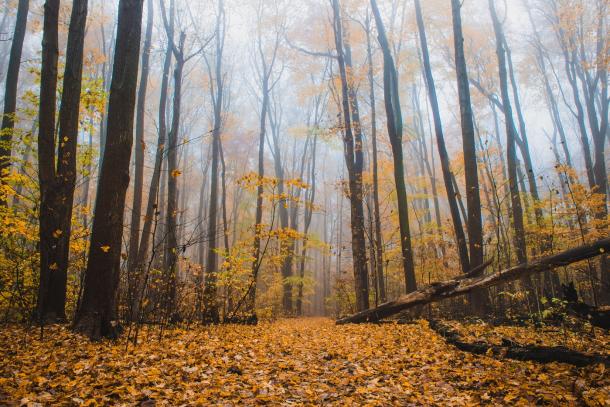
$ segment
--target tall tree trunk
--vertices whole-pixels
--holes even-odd
[[[303,294],[305,271],[305,264],[307,252],[308,234],[312,219],[315,200],[316,184],[316,178],[315,174],[316,168],[316,159],[317,133],[313,139],[312,153],[310,167],[307,181],[310,185],[310,189],[305,203],[304,218],[304,226],[303,231],[304,239],[302,245],[300,257],[298,292],[296,303],[296,312],[298,316],[303,315]]]
[[[459,0],[452,0],[453,31],[454,35],[455,63],[460,107],[464,162],[468,216],[466,222],[468,231],[469,253],[469,267],[475,269],[483,263],[483,234],[476,147],[472,108],[471,104],[468,75],[464,50],[464,40],[462,31],[461,12],[461,4]],[[477,313],[485,313],[488,306],[486,290],[474,290],[470,297],[473,308]]]
[[[174,69],[174,88],[172,122],[171,128],[168,139],[168,167],[167,188],[168,192],[166,216],[166,227],[167,239],[165,248],[164,263],[164,272],[166,273],[165,284],[167,284],[168,296],[167,300],[168,311],[172,314],[176,309],[176,287],[178,252],[177,226],[178,206],[178,178],[180,174],[178,166],[178,142],[180,127],[182,76],[185,61],[183,51],[185,34],[181,33],[179,44],[174,50],[174,54],[176,61]]]
[[[381,16],[376,1],[371,0],[371,4],[376,23],[379,42],[382,48],[384,59],[384,98],[386,110],[388,134],[392,148],[394,165],[394,174],[397,198],[401,244],[402,264],[405,277],[406,293],[417,290],[414,261],[411,241],[407,197],[404,175],[405,171],[403,157],[402,140],[403,126],[400,105],[397,73]]]
[[[519,191],[517,169],[516,140],[515,127],[510,99],[508,89],[508,80],[503,35],[495,9],[494,0],[489,0],[488,2],[496,39],[496,52],[498,61],[500,85],[503,109],[505,119],[507,139],[507,161],[510,195],[513,228],[514,232],[514,241],[518,263],[527,263],[527,253],[522,206]],[[527,290],[531,290],[531,281],[529,277],[523,277],[522,282]]]
[[[129,182],[129,169],[133,138],[134,113],[140,50],[143,0],[120,0],[113,72],[109,103],[107,140],[96,199],[96,215],[94,219],[87,266],[85,276],[85,286],[82,301],[75,317],[74,327],[77,331],[87,334],[92,338],[115,337],[118,333],[116,327],[116,300],[121,254],[121,245],[126,192]]]
[[[44,7],[44,13],[39,112],[38,162],[41,206],[39,215],[40,221],[39,235],[41,244],[40,253],[40,275],[36,314],[41,323],[47,318],[46,314],[50,313],[51,305],[48,299],[50,291],[52,277],[58,268],[54,254],[57,252],[53,250],[57,245],[59,236],[54,227],[58,225],[58,214],[53,211],[53,200],[52,194],[56,177],[55,156],[55,125],[58,57],[59,53],[58,34],[59,0],[46,0]]]
[[[59,235],[55,249],[57,254],[49,256],[55,259],[58,268],[53,272],[49,288],[49,295],[48,300],[51,306],[51,312],[61,319],[65,319],[65,311],[67,276],[69,261],[69,251],[73,205],[76,182],[78,133],[83,63],[83,56],[88,4],[88,0],[77,0],[73,2],[68,39],[61,105],[59,116],[59,123],[57,169],[54,191],[50,194],[55,200],[53,210],[57,215],[58,225],[53,235]],[[46,245],[41,244],[41,249]]]
[[[214,127],[212,133],[212,152],[211,177],[210,202],[208,220],[208,244],[206,264],[206,276],[203,296],[204,306],[203,321],[209,323],[218,323],[220,319],[219,306],[217,298],[217,251],[218,247],[217,240],[218,212],[218,175],[220,155],[220,140],[222,123],[223,93],[222,60],[225,34],[224,7],[223,0],[218,0],[218,13],[215,36],[216,40],[216,54],[215,75],[216,93],[213,97],[214,101]]]
[[[362,143],[355,145],[354,135],[352,127],[351,106],[349,95],[349,85],[346,70],[342,29],[339,0],[332,0],[333,14],[333,26],[338,65],[340,73],[343,117],[345,127],[344,132],[344,152],[349,181],[349,195],[351,211],[352,248],[355,286],[356,310],[361,311],[369,308],[369,291],[368,270],[366,258],[366,249],[363,200],[362,173],[363,167],[363,158]]]
[[[4,107],[0,135],[0,186],[5,183],[5,172],[11,164],[11,159],[13,135],[15,120],[17,97],[17,91],[22,52],[26,30],[29,7],[29,0],[19,0],[8,66],[6,78],[4,97]],[[6,205],[6,198],[0,190],[0,206]]]
[[[168,44],[165,52],[164,61],[160,91],[160,96],[158,112],[158,137],[153,170],[148,195],[146,208],[140,241],[138,245],[138,251],[135,268],[141,268],[148,252],[152,237],[153,220],[157,217],[154,213],[158,212],[162,216],[161,204],[164,199],[164,194],[159,192],[159,188],[161,184],[163,162],[165,158],[167,133],[167,125],[166,121],[167,109],[167,102],[169,83],[170,71],[173,53],[174,13],[170,10],[169,20],[167,30]],[[140,275],[137,280],[140,281]]]
[[[423,67],[431,109],[433,114],[433,119],[442,172],[456,239],[459,258],[463,273],[470,270],[470,263],[466,239],[461,220],[457,200],[457,195],[453,185],[449,158],[445,143],[439,107],[434,79],[432,74],[424,22],[421,10],[420,1],[415,0],[416,16],[418,27],[422,53]]]
[[[154,14],[153,0],[147,0],[147,21],[145,38],[142,52],[140,80],[137,97],[135,141],[135,158],[134,185],[129,237],[128,258],[128,276],[133,276],[136,271],[140,233],[142,202],[144,170],[144,157],[146,145],[145,138],[145,109],[148,79],[150,68],[150,56],[152,37]]]
[[[294,244],[292,239],[282,239],[282,250],[285,254],[280,268],[283,281],[282,305],[284,314],[289,315],[293,313],[292,298],[292,284],[288,281],[292,275],[292,265]],[[279,143],[279,136],[281,125],[281,114],[275,115],[273,109],[268,112],[269,123],[273,142],[272,154],[274,161],[274,167],[275,175],[278,181],[277,192],[280,197],[284,196],[285,190],[285,176]],[[293,215],[289,214],[290,198],[282,199],[278,203],[278,209],[281,228],[286,229],[292,227],[291,222]]]
[[[374,227],[374,248],[377,286],[376,289],[379,294],[379,300],[384,303],[387,298],[385,290],[385,280],[383,266],[383,245],[381,229],[381,219],[379,199],[378,151],[377,144],[376,102],[373,66],[370,21],[369,15],[367,13],[366,24],[367,47],[368,69],[367,75],[369,83],[369,92],[371,115],[371,131],[372,153],[373,189]]]

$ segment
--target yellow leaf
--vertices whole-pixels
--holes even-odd
[[[102,246],[100,248],[103,252],[108,253],[110,249],[110,246],[106,245]]]

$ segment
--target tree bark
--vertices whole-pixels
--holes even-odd
[[[93,339],[104,337],[115,337],[119,334],[116,325],[116,300],[121,254],[121,245],[126,191],[129,183],[129,169],[133,138],[134,111],[139,61],[143,4],[143,0],[120,0],[112,83],[109,98],[107,139],[96,199],[96,215],[94,219],[87,266],[85,276],[83,299],[75,317],[74,326],[75,330],[88,335]]]
[[[523,263],[485,276],[473,277],[477,272],[464,274],[452,280],[434,283],[417,291],[402,296],[397,300],[388,302],[376,307],[338,320],[337,324],[353,323],[376,322],[406,309],[435,302],[469,293],[475,289],[485,288],[508,282],[526,276],[565,266],[600,255],[610,249],[610,237],[593,243],[581,246],[552,255],[544,257],[530,263]]]
[[[423,67],[430,104],[432,111],[437,144],[445,187],[454,229],[462,272],[467,272],[470,268],[470,263],[466,239],[461,220],[457,200],[457,195],[453,185],[449,158],[445,143],[439,107],[434,79],[432,74],[425,28],[419,0],[415,1],[416,16],[418,27],[422,53]]]
[[[50,310],[50,304],[48,300],[53,272],[59,268],[52,254],[56,253],[53,249],[58,243],[58,235],[53,227],[58,225],[58,214],[53,211],[53,200],[51,195],[56,177],[55,156],[55,125],[58,57],[59,53],[58,36],[59,0],[46,0],[44,8],[41,74],[39,109],[39,122],[38,155],[40,194],[41,204],[39,217],[40,221],[39,237],[42,244],[40,250],[40,275],[36,314],[41,323],[46,319],[46,315]]]
[[[500,85],[502,101],[503,111],[505,119],[507,138],[507,162],[511,203],[514,237],[517,259],[519,263],[523,263],[527,262],[527,253],[522,206],[519,191],[517,169],[516,142],[515,126],[513,116],[511,104],[508,91],[508,83],[503,35],[496,13],[494,4],[494,0],[489,0],[489,8],[492,19],[496,40],[496,52],[498,61]],[[522,281],[526,287],[526,289],[530,289],[531,282],[525,277]]]
[[[222,75],[222,62],[225,33],[225,25],[224,4],[223,0],[218,0],[218,13],[215,36],[216,40],[215,89],[215,94],[212,94],[214,110],[214,127],[212,131],[212,152],[211,175],[210,204],[208,218],[208,244],[206,264],[206,276],[203,296],[204,308],[203,321],[207,323],[218,323],[220,319],[217,295],[217,250],[218,202],[219,166],[221,143],[220,139],[221,133],[224,83]]]
[[[371,31],[369,17],[367,14],[366,25],[367,47],[367,57],[369,62],[367,75],[369,83],[369,95],[371,108],[371,131],[372,153],[373,189],[374,227],[374,247],[376,274],[377,289],[380,301],[385,302],[387,298],[385,288],[385,280],[383,266],[383,245],[381,229],[381,218],[379,200],[378,150],[377,143],[376,104],[373,68],[372,47],[370,35]]]
[[[400,104],[397,73],[381,16],[376,1],[371,0],[372,10],[375,18],[379,41],[384,55],[384,99],[386,110],[388,134],[392,148],[394,165],[394,174],[396,189],[399,219],[399,225],[401,240],[401,249],[403,269],[405,279],[406,293],[417,289],[415,274],[415,268],[411,241],[408,208],[408,203],[404,176],[405,172],[402,145],[403,125]]]
[[[469,268],[476,268],[482,264],[484,255],[483,248],[483,238],[482,219],[475,136],[466,59],[464,53],[464,40],[462,31],[461,12],[461,4],[459,0],[452,0],[452,8],[456,72],[458,88],[461,121],[466,189],[466,195],[468,215],[466,220],[468,233],[469,253]],[[470,297],[474,312],[485,313],[488,306],[487,292],[476,290]]]
[[[136,270],[140,235],[144,171],[144,157],[146,145],[145,138],[145,108],[148,80],[150,68],[150,57],[154,15],[153,0],[147,0],[147,21],[145,38],[142,52],[141,65],[140,80],[137,97],[136,116],[135,145],[135,162],[133,198],[132,205],[129,237],[128,258],[128,276],[133,276]]]
[[[351,108],[349,85],[347,77],[344,49],[344,43],[339,0],[332,0],[333,14],[333,29],[341,82],[341,95],[343,119],[344,123],[343,140],[345,161],[348,172],[349,184],[349,196],[350,202],[353,262],[355,285],[356,310],[360,311],[369,308],[369,292],[368,269],[367,265],[363,201],[362,176],[363,157],[362,144],[356,145],[352,124]]]

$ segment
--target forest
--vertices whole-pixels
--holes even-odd
[[[0,0],[0,80],[2,113],[0,135],[0,406],[91,405],[456,405],[610,405],[610,258],[609,127],[610,0]]]

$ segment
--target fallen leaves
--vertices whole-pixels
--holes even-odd
[[[127,347],[125,341],[93,343],[63,327],[45,328],[45,339],[39,342],[36,330],[28,331],[20,327],[6,327],[0,333],[0,404],[28,403],[82,405],[134,404],[158,405],[253,404],[418,405],[529,405],[533,404],[570,405],[580,403],[603,406],[609,398],[610,378],[602,365],[580,369],[561,364],[540,364],[496,359],[460,352],[449,346],[422,322],[414,325],[336,325],[328,319],[301,319],[247,326],[227,325],[168,331],[160,342],[156,330],[145,331],[141,337],[150,337],[136,347]],[[474,335],[496,335],[490,327],[467,326]],[[525,328],[499,328],[501,336],[507,336],[507,329],[515,335],[533,335]],[[598,336],[591,346],[607,346],[608,336]],[[542,334],[537,338],[549,345],[555,337]]]

